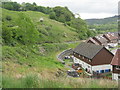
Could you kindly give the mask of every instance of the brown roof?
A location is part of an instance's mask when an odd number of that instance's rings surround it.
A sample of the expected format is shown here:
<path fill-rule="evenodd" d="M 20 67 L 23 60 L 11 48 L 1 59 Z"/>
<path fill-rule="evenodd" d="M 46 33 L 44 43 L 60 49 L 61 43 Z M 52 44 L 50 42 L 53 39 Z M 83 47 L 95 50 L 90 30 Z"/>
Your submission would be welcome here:
<path fill-rule="evenodd" d="M 111 65 L 116 65 L 120 66 L 120 49 L 118 49 L 115 55 L 112 60 Z"/>
<path fill-rule="evenodd" d="M 107 38 L 111 41 L 111 40 L 115 40 L 119 38 L 113 33 L 111 33 L 103 35 Z"/>
<path fill-rule="evenodd" d="M 96 38 L 99 42 L 104 43 L 108 42 L 107 41 L 106 37 L 105 39 L 102 35 L 98 36 L 93 37 L 93 39 Z"/>
<path fill-rule="evenodd" d="M 86 42 L 88 43 L 88 41 L 90 41 L 95 44 L 98 45 L 100 44 L 94 40 L 94 39 L 90 37 Z"/>

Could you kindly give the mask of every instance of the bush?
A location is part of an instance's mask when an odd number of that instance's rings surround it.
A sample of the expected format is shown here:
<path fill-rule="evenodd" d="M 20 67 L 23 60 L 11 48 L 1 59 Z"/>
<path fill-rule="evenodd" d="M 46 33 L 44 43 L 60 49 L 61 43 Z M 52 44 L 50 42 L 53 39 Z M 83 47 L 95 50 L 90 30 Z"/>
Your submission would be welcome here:
<path fill-rule="evenodd" d="M 6 16 L 6 20 L 11 21 L 12 20 L 11 16 Z"/>
<path fill-rule="evenodd" d="M 56 16 L 55 12 L 51 12 L 49 16 L 50 19 L 52 19 L 56 20 Z"/>

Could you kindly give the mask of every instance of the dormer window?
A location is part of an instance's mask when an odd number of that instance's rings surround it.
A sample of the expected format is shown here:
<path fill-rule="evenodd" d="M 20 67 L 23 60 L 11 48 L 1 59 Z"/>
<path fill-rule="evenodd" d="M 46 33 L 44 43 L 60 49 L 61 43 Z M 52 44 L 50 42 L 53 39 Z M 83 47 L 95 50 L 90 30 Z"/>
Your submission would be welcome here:
<path fill-rule="evenodd" d="M 89 61 L 90 62 L 91 62 L 90 58 Z"/>
<path fill-rule="evenodd" d="M 84 55 L 82 58 L 84 59 Z"/>

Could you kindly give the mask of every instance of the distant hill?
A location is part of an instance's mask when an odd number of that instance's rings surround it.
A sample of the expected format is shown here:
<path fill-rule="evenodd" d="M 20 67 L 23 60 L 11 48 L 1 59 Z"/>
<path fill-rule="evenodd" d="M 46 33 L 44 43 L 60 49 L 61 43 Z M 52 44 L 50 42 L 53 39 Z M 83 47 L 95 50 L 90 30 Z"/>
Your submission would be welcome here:
<path fill-rule="evenodd" d="M 113 23 L 117 22 L 118 18 L 117 14 L 116 16 L 106 18 L 100 19 L 88 19 L 84 20 L 88 23 L 87 24 L 91 25 L 98 24 L 102 24 Z"/>
<path fill-rule="evenodd" d="M 117 31 L 118 25 L 118 21 L 117 23 L 118 17 L 117 15 L 115 16 L 102 19 L 86 19 L 85 21 L 87 22 L 89 29 L 94 30 L 96 30 L 100 33 L 108 32 L 113 31 Z"/>

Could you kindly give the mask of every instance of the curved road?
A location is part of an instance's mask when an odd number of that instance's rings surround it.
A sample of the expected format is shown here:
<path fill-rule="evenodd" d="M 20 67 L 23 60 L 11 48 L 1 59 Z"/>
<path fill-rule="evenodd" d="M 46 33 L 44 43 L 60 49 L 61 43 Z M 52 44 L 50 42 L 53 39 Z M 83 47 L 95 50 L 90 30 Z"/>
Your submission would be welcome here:
<path fill-rule="evenodd" d="M 73 50 L 71 49 L 67 49 L 69 50 L 64 50 L 64 51 L 57 55 L 57 59 L 61 62 L 63 63 L 64 61 L 62 60 L 66 57 L 64 56 L 68 56 L 73 53 Z M 65 67 L 70 69 L 71 70 L 75 70 L 69 66 L 65 64 Z"/>

